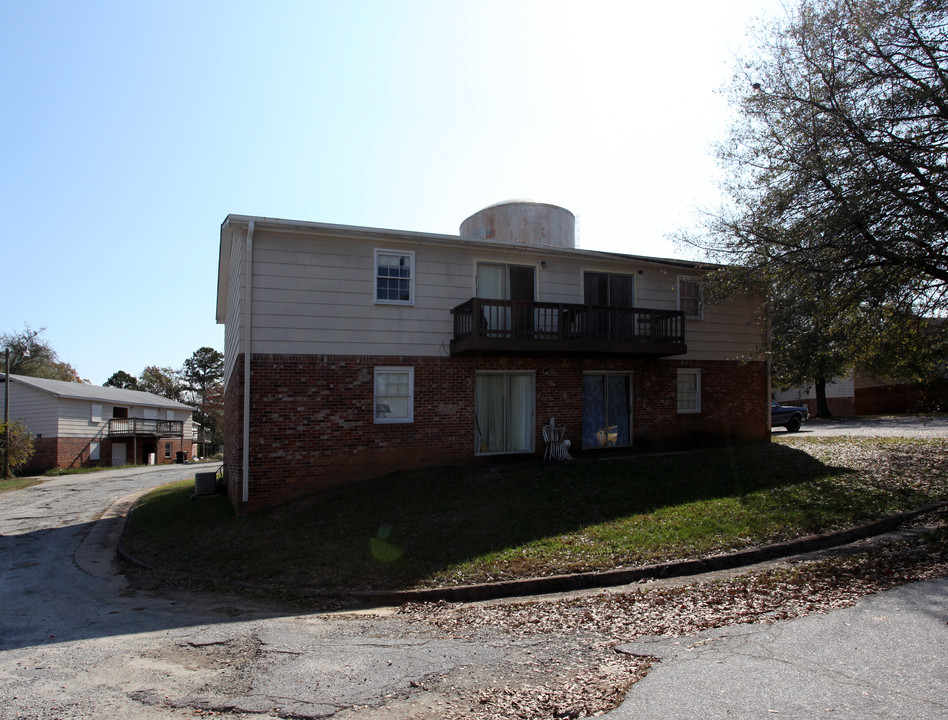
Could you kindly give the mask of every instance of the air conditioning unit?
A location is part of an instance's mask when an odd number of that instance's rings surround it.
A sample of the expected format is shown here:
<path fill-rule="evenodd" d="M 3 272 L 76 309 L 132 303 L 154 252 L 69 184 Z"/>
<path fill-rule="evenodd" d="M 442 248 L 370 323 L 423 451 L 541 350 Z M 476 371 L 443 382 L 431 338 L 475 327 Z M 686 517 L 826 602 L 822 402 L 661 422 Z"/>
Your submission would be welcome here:
<path fill-rule="evenodd" d="M 213 472 L 199 472 L 195 474 L 195 488 L 193 497 L 209 496 L 216 495 L 217 475 L 217 471 Z"/>

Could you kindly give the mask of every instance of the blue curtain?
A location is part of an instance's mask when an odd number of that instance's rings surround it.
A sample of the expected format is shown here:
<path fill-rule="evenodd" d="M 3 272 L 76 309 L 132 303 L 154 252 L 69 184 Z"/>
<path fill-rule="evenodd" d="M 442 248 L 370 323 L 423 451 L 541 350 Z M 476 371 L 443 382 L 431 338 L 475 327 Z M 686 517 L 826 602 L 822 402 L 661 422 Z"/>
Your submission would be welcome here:
<path fill-rule="evenodd" d="M 629 403 L 630 399 L 630 376 L 622 375 L 583 375 L 583 414 L 582 443 L 584 448 L 623 446 L 631 446 L 631 416 Z"/>

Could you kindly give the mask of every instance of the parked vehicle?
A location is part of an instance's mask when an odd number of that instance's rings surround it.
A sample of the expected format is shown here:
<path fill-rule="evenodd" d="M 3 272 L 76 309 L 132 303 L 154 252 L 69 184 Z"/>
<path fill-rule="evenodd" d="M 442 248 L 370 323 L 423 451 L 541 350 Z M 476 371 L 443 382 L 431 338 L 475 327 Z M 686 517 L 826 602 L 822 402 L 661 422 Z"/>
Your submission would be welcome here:
<path fill-rule="evenodd" d="M 784 427 L 790 432 L 796 432 L 800 430 L 802 423 L 809 418 L 809 412 L 806 407 L 790 406 L 784 406 L 772 399 L 771 404 L 771 427 Z"/>

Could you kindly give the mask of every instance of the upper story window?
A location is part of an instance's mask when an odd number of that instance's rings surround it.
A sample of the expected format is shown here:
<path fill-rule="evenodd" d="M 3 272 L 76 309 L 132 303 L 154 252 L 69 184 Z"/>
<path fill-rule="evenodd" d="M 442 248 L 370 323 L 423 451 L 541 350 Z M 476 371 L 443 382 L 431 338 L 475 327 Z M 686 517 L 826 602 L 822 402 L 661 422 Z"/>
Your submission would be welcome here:
<path fill-rule="evenodd" d="M 127 407 L 113 406 L 112 417 L 115 419 L 127 419 L 129 416 Z"/>
<path fill-rule="evenodd" d="M 387 304 L 414 304 L 414 252 L 404 251 L 376 250 L 375 255 L 376 277 L 376 302 Z"/>
<path fill-rule="evenodd" d="M 583 283 L 584 303 L 590 305 L 596 305 L 627 308 L 635 307 L 634 296 L 634 276 L 620 274 L 585 271 L 583 275 Z"/>
<path fill-rule="evenodd" d="M 685 317 L 700 319 L 703 317 L 703 298 L 702 281 L 700 277 L 678 276 L 678 309 L 684 313 Z"/>
<path fill-rule="evenodd" d="M 91 423 L 101 423 L 103 418 L 103 408 L 101 404 L 93 403 L 91 410 Z"/>

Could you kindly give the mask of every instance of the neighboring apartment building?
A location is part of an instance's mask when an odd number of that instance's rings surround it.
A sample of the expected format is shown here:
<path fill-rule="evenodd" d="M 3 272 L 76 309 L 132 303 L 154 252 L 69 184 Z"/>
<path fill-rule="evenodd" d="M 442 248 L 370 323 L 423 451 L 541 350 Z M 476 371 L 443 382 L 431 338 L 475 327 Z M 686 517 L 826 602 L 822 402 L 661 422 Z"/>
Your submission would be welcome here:
<path fill-rule="evenodd" d="M 67 468 L 154 463 L 158 464 L 174 462 L 182 452 L 184 459 L 194 459 L 192 407 L 150 393 L 10 374 L 10 421 L 22 421 L 35 437 L 35 453 L 22 473 L 39 473 L 56 467 Z M 0 384 L 0 403 L 8 388 L 5 381 Z"/>
<path fill-rule="evenodd" d="M 833 415 L 840 416 L 885 415 L 927 412 L 945 412 L 948 401 L 948 379 L 926 385 L 910 382 L 901 382 L 876 378 L 859 369 L 845 377 L 827 383 L 826 390 L 828 409 Z M 816 395 L 813 386 L 774 393 L 774 399 L 783 404 L 795 404 L 808 407 L 812 418 L 816 412 Z"/>
<path fill-rule="evenodd" d="M 225 325 L 225 463 L 230 496 L 239 512 L 356 480 L 416 467 L 543 457 L 543 428 L 552 419 L 565 428 L 573 456 L 721 442 L 768 441 L 767 364 L 751 356 L 764 338 L 757 300 L 747 299 L 711 307 L 702 302 L 702 277 L 711 266 L 689 262 L 576 249 L 573 214 L 553 205 L 512 201 L 487 208 L 465 220 L 459 236 L 432 234 L 231 215 L 221 224 L 217 321 Z"/>

